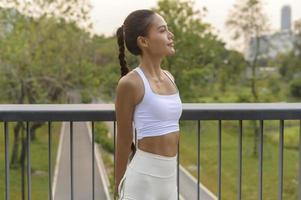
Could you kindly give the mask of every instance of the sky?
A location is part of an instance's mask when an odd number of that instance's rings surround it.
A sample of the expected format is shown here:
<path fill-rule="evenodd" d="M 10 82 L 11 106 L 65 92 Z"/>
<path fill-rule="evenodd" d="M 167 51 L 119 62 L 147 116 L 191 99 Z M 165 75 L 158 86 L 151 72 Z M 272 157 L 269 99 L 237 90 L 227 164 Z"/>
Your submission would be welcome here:
<path fill-rule="evenodd" d="M 92 15 L 92 19 L 94 23 L 95 31 L 97 33 L 103 34 L 107 36 L 113 35 L 129 13 L 137 9 L 148 9 L 157 5 L 157 0 L 91 0 L 93 6 Z M 226 42 L 229 47 L 235 43 L 230 39 L 229 30 L 225 26 L 225 22 L 227 18 L 228 14 L 236 0 L 194 0 L 195 4 L 194 10 L 195 9 L 201 10 L 204 5 L 208 11 L 204 19 L 204 20 L 212 25 L 215 29 L 217 34 Z M 271 25 L 271 29 L 275 31 L 280 29 L 280 13 L 282 5 L 290 5 L 292 10 L 292 22 L 298 19 L 301 19 L 301 0 L 263 0 L 264 9 L 269 19 Z"/>

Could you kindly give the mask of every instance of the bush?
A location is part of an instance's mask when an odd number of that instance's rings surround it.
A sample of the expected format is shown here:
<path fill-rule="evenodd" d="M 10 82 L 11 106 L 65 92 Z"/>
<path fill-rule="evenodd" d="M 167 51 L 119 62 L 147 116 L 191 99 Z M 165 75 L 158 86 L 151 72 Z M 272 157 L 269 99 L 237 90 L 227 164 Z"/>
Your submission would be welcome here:
<path fill-rule="evenodd" d="M 82 91 L 81 92 L 81 102 L 84 103 L 91 103 L 92 101 L 92 99 L 89 92 L 85 90 L 84 90 Z"/>
<path fill-rule="evenodd" d="M 271 93 L 275 95 L 276 94 L 278 94 L 281 90 L 279 82 L 279 79 L 273 78 L 272 78 L 268 80 L 268 87 L 271 91 Z"/>
<path fill-rule="evenodd" d="M 301 79 L 295 79 L 291 81 L 289 86 L 290 90 L 290 94 L 294 97 L 299 98 L 301 98 Z"/>
<path fill-rule="evenodd" d="M 104 149 L 110 153 L 114 153 L 114 145 L 112 139 L 107 136 L 108 130 L 108 129 L 104 123 L 102 122 L 98 124 L 95 127 L 95 142 L 101 145 Z"/>
<path fill-rule="evenodd" d="M 295 133 L 297 133 L 298 132 L 289 131 L 291 132 L 286 131 L 284 134 L 284 138 L 283 140 L 284 144 L 284 148 L 291 149 L 296 149 L 296 151 L 299 147 L 299 138 L 298 140 L 299 135 Z M 277 145 L 279 145 L 279 133 L 275 134 L 269 134 L 268 136 L 273 143 Z"/>
<path fill-rule="evenodd" d="M 245 103 L 252 102 L 252 97 L 250 93 L 246 91 L 242 91 L 238 93 L 237 96 L 236 100 L 234 100 L 238 103 Z"/>

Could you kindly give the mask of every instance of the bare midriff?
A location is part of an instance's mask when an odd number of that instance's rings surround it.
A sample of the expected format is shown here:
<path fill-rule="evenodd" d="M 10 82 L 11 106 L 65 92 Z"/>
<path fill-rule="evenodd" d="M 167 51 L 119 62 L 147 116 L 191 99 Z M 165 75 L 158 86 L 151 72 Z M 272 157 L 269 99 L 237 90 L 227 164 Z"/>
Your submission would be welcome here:
<path fill-rule="evenodd" d="M 179 131 L 174 131 L 176 132 L 170 132 L 170 133 L 158 136 L 145 137 L 139 140 L 138 143 L 138 148 L 144 151 L 148 152 L 165 156 L 170 156 L 168 157 L 174 156 L 177 154 L 178 148 L 179 135 Z"/>

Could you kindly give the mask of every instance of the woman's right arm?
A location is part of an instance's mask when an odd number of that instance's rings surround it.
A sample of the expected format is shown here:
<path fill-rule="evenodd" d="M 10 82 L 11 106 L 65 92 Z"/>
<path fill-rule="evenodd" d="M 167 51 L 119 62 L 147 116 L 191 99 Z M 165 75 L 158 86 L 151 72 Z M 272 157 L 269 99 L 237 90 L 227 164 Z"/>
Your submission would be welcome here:
<path fill-rule="evenodd" d="M 133 114 L 135 106 L 134 84 L 131 80 L 124 76 L 119 81 L 116 90 L 115 108 L 115 112 L 117 124 L 117 131 L 115 157 L 115 194 L 117 194 L 120 181 L 124 174 L 127 166 L 129 156 L 131 152 L 131 146 L 133 139 L 133 128 L 132 124 L 133 118 Z"/>

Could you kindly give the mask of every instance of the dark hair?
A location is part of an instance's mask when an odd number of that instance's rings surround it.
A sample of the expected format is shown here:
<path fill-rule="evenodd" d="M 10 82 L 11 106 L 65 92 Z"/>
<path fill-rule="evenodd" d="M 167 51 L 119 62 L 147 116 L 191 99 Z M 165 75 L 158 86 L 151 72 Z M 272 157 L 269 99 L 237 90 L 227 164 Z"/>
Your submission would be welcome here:
<path fill-rule="evenodd" d="M 117 40 L 119 47 L 119 61 L 121 68 L 120 67 L 121 73 L 121 77 L 127 74 L 130 70 L 127 65 L 125 58 L 125 46 L 131 54 L 138 56 L 138 55 L 142 55 L 142 51 L 139 47 L 137 43 L 137 40 L 138 36 L 147 36 L 153 17 L 155 13 L 154 11 L 146 9 L 142 9 L 140 10 L 136 10 L 132 12 L 128 15 L 124 21 L 123 25 L 117 29 L 116 36 L 117 34 Z M 133 154 L 131 155 L 134 155 L 136 151 L 136 147 L 135 147 L 134 143 L 132 143 L 131 147 Z"/>

